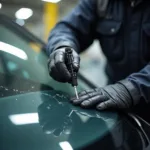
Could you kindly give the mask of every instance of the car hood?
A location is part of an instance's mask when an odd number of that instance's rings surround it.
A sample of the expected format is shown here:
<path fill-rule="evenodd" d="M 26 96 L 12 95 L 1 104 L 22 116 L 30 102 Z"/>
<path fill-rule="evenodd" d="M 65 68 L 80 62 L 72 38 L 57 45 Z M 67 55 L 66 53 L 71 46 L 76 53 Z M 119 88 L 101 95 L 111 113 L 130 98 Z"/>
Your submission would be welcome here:
<path fill-rule="evenodd" d="M 52 90 L 52 91 L 35 92 L 6 97 L 0 99 L 0 138 L 1 142 L 0 147 L 1 150 L 48 150 L 60 150 L 64 149 L 70 150 L 75 149 L 79 149 L 102 138 L 114 127 L 118 120 L 118 116 L 116 113 L 108 112 L 98 112 L 94 110 L 87 110 L 76 107 L 69 103 L 69 98 L 66 94 L 61 92 L 57 92 Z"/>

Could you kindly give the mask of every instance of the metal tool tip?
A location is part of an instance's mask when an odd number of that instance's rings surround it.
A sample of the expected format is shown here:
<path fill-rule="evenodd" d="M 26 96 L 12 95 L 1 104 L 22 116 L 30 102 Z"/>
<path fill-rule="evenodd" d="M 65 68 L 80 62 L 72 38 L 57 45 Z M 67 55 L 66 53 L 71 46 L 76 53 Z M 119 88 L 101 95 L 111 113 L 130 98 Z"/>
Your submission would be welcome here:
<path fill-rule="evenodd" d="M 78 100 L 79 98 L 76 86 L 74 86 L 76 97 Z"/>

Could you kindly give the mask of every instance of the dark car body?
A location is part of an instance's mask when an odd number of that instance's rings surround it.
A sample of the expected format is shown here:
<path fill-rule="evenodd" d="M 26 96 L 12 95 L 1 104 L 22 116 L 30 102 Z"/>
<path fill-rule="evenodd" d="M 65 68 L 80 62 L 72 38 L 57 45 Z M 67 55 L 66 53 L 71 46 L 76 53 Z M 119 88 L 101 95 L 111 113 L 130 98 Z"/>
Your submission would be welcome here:
<path fill-rule="evenodd" d="M 45 44 L 23 28 L 19 26 L 8 18 L 6 16 L 0 15 L 0 93 L 0 150 L 74 150 L 72 149 L 94 150 L 98 149 L 105 150 L 144 150 L 148 148 L 150 135 L 150 128 L 149 124 L 140 118 L 132 114 L 128 114 L 123 112 L 99 112 L 95 110 L 86 110 L 72 105 L 69 101 L 69 97 L 74 94 L 73 89 L 69 84 L 65 84 L 59 83 L 50 78 L 47 69 L 47 56 L 45 52 Z M 79 83 L 78 90 L 81 91 L 85 89 L 93 88 L 95 87 L 91 82 L 87 80 L 80 74 L 78 78 Z"/>

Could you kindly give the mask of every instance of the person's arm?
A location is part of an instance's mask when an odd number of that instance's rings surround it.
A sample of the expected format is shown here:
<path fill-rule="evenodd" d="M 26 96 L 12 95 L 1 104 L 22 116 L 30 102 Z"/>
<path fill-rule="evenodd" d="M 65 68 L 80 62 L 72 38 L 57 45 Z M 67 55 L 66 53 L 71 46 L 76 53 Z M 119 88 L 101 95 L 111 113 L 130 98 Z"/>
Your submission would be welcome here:
<path fill-rule="evenodd" d="M 47 49 L 47 53 L 50 54 L 57 49 L 61 47 L 70 47 L 74 49 L 75 51 L 80 52 L 87 48 L 93 42 L 94 38 L 95 31 L 96 13 L 97 9 L 96 8 L 96 0 L 80 0 L 80 2 L 77 6 L 72 12 L 71 14 L 70 14 L 57 24 L 50 34 L 48 41 Z"/>
<path fill-rule="evenodd" d="M 145 102 L 149 103 L 150 101 L 150 63 L 146 66 L 140 71 L 136 73 L 131 74 L 127 79 L 138 89 L 140 97 L 141 98 L 145 100 Z"/>
<path fill-rule="evenodd" d="M 125 80 L 119 81 L 115 84 L 106 86 L 107 87 L 99 88 L 92 90 L 84 91 L 79 94 L 79 99 L 73 98 L 72 97 L 71 102 L 76 105 L 80 105 L 83 107 L 87 108 L 91 107 L 96 106 L 96 108 L 100 110 L 111 109 L 128 109 L 137 105 L 140 103 L 141 104 L 149 103 L 150 101 L 150 62 L 149 64 L 142 69 L 142 70 L 136 73 L 134 73 L 128 76 Z"/>
<path fill-rule="evenodd" d="M 52 31 L 48 40 L 47 50 L 48 56 L 49 54 L 48 67 L 49 73 L 51 77 L 57 81 L 62 82 L 71 82 L 71 75 L 66 64 L 66 60 L 65 53 L 66 48 L 71 48 L 73 52 L 73 66 L 75 71 L 78 72 L 80 65 L 80 59 L 78 53 L 82 51 L 88 47 L 93 42 L 95 34 L 96 11 L 96 4 L 97 0 L 80 0 L 80 2 L 70 15 L 68 16 L 58 23 Z"/>

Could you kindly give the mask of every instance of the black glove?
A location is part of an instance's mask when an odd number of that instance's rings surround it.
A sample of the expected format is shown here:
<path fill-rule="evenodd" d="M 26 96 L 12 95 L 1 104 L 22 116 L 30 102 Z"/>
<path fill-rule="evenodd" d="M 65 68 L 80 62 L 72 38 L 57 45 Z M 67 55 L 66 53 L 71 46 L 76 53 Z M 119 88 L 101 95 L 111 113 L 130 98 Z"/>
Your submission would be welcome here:
<path fill-rule="evenodd" d="M 99 88 L 92 90 L 84 91 L 80 93 L 79 94 L 79 99 L 73 98 L 72 97 L 71 102 L 75 105 L 80 105 L 85 108 L 87 108 L 95 106 L 98 110 L 113 109 L 127 109 L 135 105 L 139 102 L 140 98 L 139 93 L 135 86 L 129 81 L 125 80 L 124 80 L 112 85 L 110 85 L 103 88 Z"/>
<path fill-rule="evenodd" d="M 56 50 L 51 54 L 49 59 L 48 62 L 48 67 L 50 76 L 55 80 L 61 82 L 70 82 L 71 78 L 71 75 L 67 68 L 66 63 L 65 51 L 66 47 L 61 47 L 63 48 L 60 48 Z M 75 71 L 78 72 L 80 65 L 80 58 L 78 54 L 77 54 L 75 50 L 71 49 L 73 50 L 73 56 L 74 60 L 73 65 Z"/>

